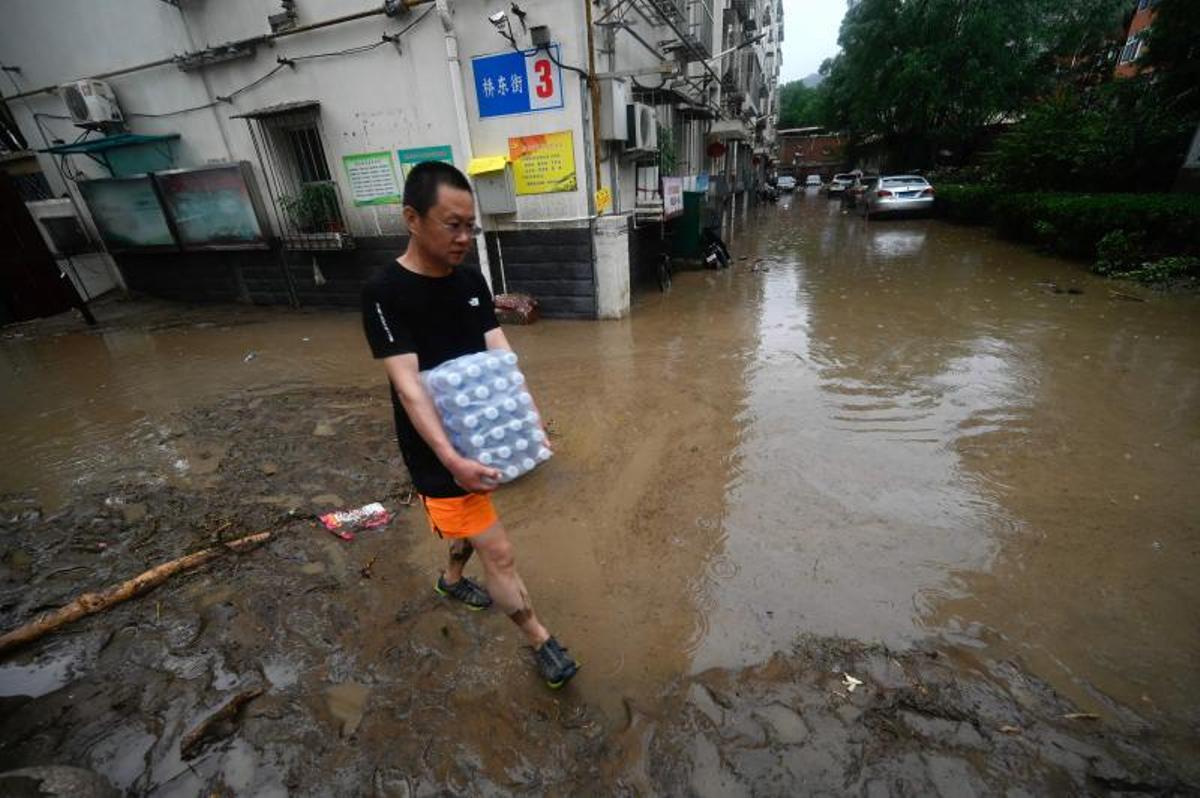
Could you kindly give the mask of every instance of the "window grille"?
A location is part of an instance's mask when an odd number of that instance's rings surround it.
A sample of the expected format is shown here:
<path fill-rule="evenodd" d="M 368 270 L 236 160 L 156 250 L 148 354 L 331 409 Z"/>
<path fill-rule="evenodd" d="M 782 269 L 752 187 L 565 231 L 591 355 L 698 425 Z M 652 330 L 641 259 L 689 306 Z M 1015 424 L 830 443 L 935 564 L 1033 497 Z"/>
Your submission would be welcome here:
<path fill-rule="evenodd" d="M 241 115 L 246 120 L 262 172 L 265 176 L 273 212 L 283 245 L 287 248 L 305 250 L 344 249 L 353 246 L 337 184 L 332 175 L 323 143 L 318 103 L 311 101 L 284 104 Z"/>

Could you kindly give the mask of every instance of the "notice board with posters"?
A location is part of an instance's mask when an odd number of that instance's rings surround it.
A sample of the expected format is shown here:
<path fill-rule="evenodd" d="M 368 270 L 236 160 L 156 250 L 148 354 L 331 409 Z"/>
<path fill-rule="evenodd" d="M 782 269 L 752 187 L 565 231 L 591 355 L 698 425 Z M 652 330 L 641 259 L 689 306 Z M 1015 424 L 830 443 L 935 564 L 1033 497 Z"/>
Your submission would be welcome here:
<path fill-rule="evenodd" d="M 509 138 L 509 155 L 512 166 L 517 196 L 573 191 L 577 189 L 577 179 L 573 145 L 573 133 L 568 131 Z"/>
<path fill-rule="evenodd" d="M 452 149 L 450 145 L 441 145 L 397 150 L 397 157 L 400 165 L 401 173 L 401 181 L 405 181 L 411 168 L 417 164 L 428 161 L 437 161 L 454 165 Z"/>
<path fill-rule="evenodd" d="M 683 194 L 684 190 L 684 178 L 678 177 L 663 177 L 661 181 L 662 185 L 661 191 L 663 200 L 663 210 L 664 220 L 672 219 L 682 215 L 684 208 Z"/>
<path fill-rule="evenodd" d="M 108 178 L 78 181 L 78 186 L 101 236 L 109 250 L 113 252 L 178 250 L 176 240 L 152 178 L 148 174 L 134 177 Z"/>
<path fill-rule="evenodd" d="M 343 157 L 343 162 L 350 187 L 352 199 L 356 206 L 401 204 L 401 192 L 398 184 L 390 151 L 382 151 L 349 155 Z"/>
<path fill-rule="evenodd" d="M 174 226 L 180 245 L 186 249 L 263 249 L 269 246 L 269 228 L 253 180 L 253 172 L 248 162 L 234 162 L 158 172 L 153 175 L 165 209 Z"/>

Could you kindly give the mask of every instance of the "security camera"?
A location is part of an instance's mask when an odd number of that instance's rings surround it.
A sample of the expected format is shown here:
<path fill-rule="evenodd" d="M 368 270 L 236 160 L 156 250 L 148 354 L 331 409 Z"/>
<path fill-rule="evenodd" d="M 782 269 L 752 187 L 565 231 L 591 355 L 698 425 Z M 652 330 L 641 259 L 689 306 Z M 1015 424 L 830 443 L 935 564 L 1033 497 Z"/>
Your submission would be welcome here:
<path fill-rule="evenodd" d="M 488 17 L 489 21 L 500 31 L 506 31 L 508 21 L 506 12 L 502 11 L 498 11 Z"/>

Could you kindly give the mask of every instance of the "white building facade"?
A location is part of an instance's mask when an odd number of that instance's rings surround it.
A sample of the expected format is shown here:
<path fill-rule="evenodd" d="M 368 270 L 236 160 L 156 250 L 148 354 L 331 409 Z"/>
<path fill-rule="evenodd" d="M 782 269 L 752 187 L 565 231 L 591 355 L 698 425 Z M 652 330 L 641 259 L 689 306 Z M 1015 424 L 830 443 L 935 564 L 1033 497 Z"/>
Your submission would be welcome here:
<path fill-rule="evenodd" d="M 702 195 L 711 222 L 746 208 L 771 153 L 782 12 L 779 0 L 523 0 L 400 0 L 382 5 L 335 0 L 196 2 L 192 0 L 9 0 L 3 10 L 0 43 L 9 134 L 0 141 L 0 167 L 15 174 L 39 171 L 50 203 L 28 196 L 35 217 L 76 211 L 89 238 L 109 244 L 82 260 L 90 295 L 111 284 L 174 299 L 354 305 L 362 280 L 402 251 L 405 233 L 398 196 L 406 168 L 423 159 L 447 159 L 472 174 L 480 188 L 481 236 L 474 256 L 496 291 L 532 293 L 549 317 L 613 318 L 625 315 L 647 251 L 636 241 L 657 224 L 659 241 L 675 210 L 662 197 L 662 178 L 677 178 Z M 147 173 L 165 209 L 171 240 L 114 241 L 106 218 Z M 207 240 L 187 213 L 228 202 L 232 191 L 252 196 L 258 230 L 241 238 L 210 230 Z M 123 122 L 82 128 L 73 119 L 65 86 L 95 78 L 110 86 Z"/>

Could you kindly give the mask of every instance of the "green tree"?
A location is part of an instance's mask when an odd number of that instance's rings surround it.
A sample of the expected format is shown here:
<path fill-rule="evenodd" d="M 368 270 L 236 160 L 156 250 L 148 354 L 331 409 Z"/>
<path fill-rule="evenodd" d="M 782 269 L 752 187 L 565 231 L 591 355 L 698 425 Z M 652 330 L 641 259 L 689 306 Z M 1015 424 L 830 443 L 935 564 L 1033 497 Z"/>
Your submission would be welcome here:
<path fill-rule="evenodd" d="M 1169 189 L 1190 140 L 1194 122 L 1174 110 L 1166 100 L 1164 87 L 1148 76 L 1114 81 L 1088 92 L 1068 87 L 1030 109 L 1023 119 L 1000 136 L 987 160 L 1000 183 L 1016 189 L 1097 192 L 1156 191 Z"/>
<path fill-rule="evenodd" d="M 777 127 L 781 129 L 821 125 L 824 124 L 822 96 L 821 88 L 810 88 L 801 81 L 793 81 L 785 84 L 779 89 L 779 115 Z"/>
<path fill-rule="evenodd" d="M 833 122 L 859 140 L 879 138 L 891 154 L 892 166 L 903 168 L 930 166 L 942 153 L 960 161 L 979 147 L 985 127 L 1017 115 L 1030 98 L 1040 94 L 1063 65 L 1090 51 L 1116 28 L 1126 0 L 1060 0 L 1050 5 L 1038 0 L 986 2 L 979 0 L 865 0 L 847 13 L 838 38 L 842 51 L 826 68 L 826 106 Z"/>

